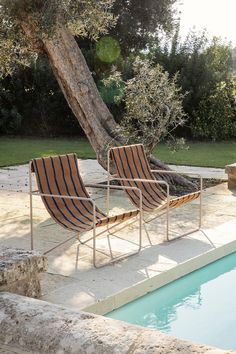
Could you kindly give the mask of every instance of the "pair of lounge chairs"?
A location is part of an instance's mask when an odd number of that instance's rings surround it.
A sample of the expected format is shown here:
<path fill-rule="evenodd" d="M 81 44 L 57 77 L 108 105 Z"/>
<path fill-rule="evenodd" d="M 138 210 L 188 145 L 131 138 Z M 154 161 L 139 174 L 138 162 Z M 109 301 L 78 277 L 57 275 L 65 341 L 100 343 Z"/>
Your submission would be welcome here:
<path fill-rule="evenodd" d="M 169 240 L 169 210 L 200 198 L 199 209 L 199 227 L 187 233 L 188 234 L 197 230 L 201 227 L 202 191 L 202 180 L 200 176 L 200 190 L 177 198 L 170 198 L 169 191 L 169 185 L 164 181 L 156 180 L 153 173 L 156 172 L 151 170 L 146 157 L 143 145 L 139 144 L 121 147 L 115 147 L 109 150 L 108 155 L 108 180 L 106 185 L 89 185 L 91 188 L 107 188 L 107 214 L 99 209 L 91 198 L 81 177 L 78 169 L 77 156 L 73 154 L 34 159 L 30 163 L 30 209 L 31 231 L 31 248 L 34 249 L 33 220 L 33 195 L 41 196 L 44 204 L 52 219 L 58 224 L 64 228 L 75 233 L 75 234 L 44 253 L 46 254 L 72 239 L 77 238 L 80 244 L 89 245 L 89 241 L 92 241 L 93 256 L 93 265 L 96 267 L 102 266 L 138 253 L 142 247 L 142 223 L 150 221 L 145 219 L 146 215 L 160 214 L 160 212 L 166 212 L 166 240 Z M 139 225 L 139 230 L 136 250 L 114 257 L 111 248 L 108 262 L 100 264 L 97 263 L 97 252 L 104 252 L 97 249 L 96 241 L 98 237 L 106 232 L 110 248 L 110 241 L 109 237 L 112 229 L 116 230 L 119 225 L 125 222 L 131 224 L 138 221 Z M 109 215 L 110 189 L 124 190 L 136 209 L 112 216 Z M 80 235 L 88 231 L 92 231 L 92 236 L 83 241 L 81 240 Z M 33 191 L 32 186 L 32 173 L 35 173 L 38 189 Z M 120 186 L 111 185 L 111 180 L 116 180 L 120 182 Z M 111 162 L 116 174 L 110 174 Z M 172 171 L 158 171 L 158 173 L 176 173 Z M 97 229 L 103 227 L 102 231 L 97 233 Z M 77 258 L 79 251 L 79 245 L 78 247 Z"/>

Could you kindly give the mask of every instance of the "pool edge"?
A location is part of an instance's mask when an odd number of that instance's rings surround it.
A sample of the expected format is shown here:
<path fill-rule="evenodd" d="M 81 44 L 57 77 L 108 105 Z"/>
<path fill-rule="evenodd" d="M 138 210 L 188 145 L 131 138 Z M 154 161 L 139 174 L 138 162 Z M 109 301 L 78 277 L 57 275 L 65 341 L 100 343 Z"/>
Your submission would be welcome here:
<path fill-rule="evenodd" d="M 186 275 L 207 265 L 224 257 L 235 252 L 236 250 L 236 240 L 235 240 L 228 243 L 218 247 L 210 250 L 177 265 L 173 265 L 171 269 L 164 271 L 150 278 L 144 280 L 136 284 L 97 302 L 83 308 L 82 311 L 84 311 L 100 315 L 104 315 L 109 312 L 122 306 L 136 299 L 165 285 Z"/>

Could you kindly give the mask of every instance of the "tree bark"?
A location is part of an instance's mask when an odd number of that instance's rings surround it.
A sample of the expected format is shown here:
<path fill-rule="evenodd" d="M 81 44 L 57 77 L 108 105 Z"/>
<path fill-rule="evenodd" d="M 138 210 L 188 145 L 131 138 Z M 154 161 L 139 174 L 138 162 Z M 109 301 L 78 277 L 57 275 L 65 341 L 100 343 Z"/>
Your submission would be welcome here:
<path fill-rule="evenodd" d="M 103 101 L 98 91 L 83 55 L 72 34 L 65 28 L 58 28 L 52 38 L 48 38 L 43 40 L 44 47 L 55 76 L 66 99 L 69 105 L 80 124 L 93 148 L 96 153 L 99 163 L 106 168 L 106 153 L 109 146 L 116 146 L 122 144 L 122 139 L 119 135 L 119 127 L 116 123 L 112 115 Z M 182 177 L 173 174 L 171 178 L 165 175 L 160 176 L 172 185 L 180 184 L 188 190 L 194 190 L 194 184 Z M 168 169 L 168 167 L 152 156 L 151 161 L 156 169 Z"/>
<path fill-rule="evenodd" d="M 119 140 L 116 134 L 118 127 L 112 115 L 100 96 L 96 86 L 83 55 L 74 38 L 68 30 L 64 28 L 59 28 L 56 32 L 53 38 L 44 40 L 44 47 L 47 54 L 55 76 L 66 99 L 69 105 L 89 140 L 97 156 L 99 162 L 104 166 L 104 152 L 112 140 Z"/>

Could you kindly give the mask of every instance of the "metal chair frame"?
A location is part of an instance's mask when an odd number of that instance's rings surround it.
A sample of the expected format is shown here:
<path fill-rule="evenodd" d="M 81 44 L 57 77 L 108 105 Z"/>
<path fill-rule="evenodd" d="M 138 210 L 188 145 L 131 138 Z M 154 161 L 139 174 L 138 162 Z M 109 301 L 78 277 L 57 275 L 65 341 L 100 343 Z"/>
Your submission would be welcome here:
<path fill-rule="evenodd" d="M 152 174 L 153 173 L 174 174 L 196 176 L 195 177 L 199 178 L 200 182 L 199 210 L 198 227 L 194 229 L 175 237 L 170 239 L 169 235 L 170 227 L 170 211 L 174 207 L 170 208 L 170 196 L 169 189 L 170 191 L 169 185 L 166 181 L 159 180 L 132 178 L 121 178 L 116 174 L 112 175 L 110 172 L 111 168 L 110 164 L 111 162 L 111 158 L 110 156 L 112 148 L 109 148 L 107 155 L 107 183 L 108 187 L 107 192 L 108 195 L 107 200 L 107 211 L 109 208 L 109 195 L 111 186 L 109 185 L 112 180 L 131 182 L 143 182 L 156 184 L 165 186 L 167 194 L 166 198 L 166 202 L 163 207 L 161 206 L 157 208 L 153 211 L 149 213 L 149 212 L 143 210 L 143 214 L 152 214 L 156 212 L 161 211 L 165 208 L 166 209 L 163 213 L 156 215 L 151 219 L 146 221 L 143 217 L 144 223 L 148 223 L 161 216 L 166 213 L 166 241 L 172 241 L 183 237 L 193 233 L 197 231 L 201 230 L 202 224 L 202 201 L 203 179 L 200 174 L 190 172 L 180 173 L 175 171 L 161 170 L 151 170 Z M 125 185 L 121 187 L 125 189 Z M 176 207 L 181 207 L 181 205 Z"/>
<path fill-rule="evenodd" d="M 64 195 L 44 194 L 39 192 L 39 190 L 33 190 L 32 181 L 32 160 L 29 165 L 29 185 L 30 207 L 30 228 L 31 246 L 31 250 L 35 249 L 34 248 L 34 243 L 33 220 L 33 196 L 46 197 L 61 198 L 66 199 L 90 201 L 93 206 L 93 226 L 91 230 L 88 230 L 82 233 L 76 233 L 71 237 L 61 242 L 43 253 L 45 255 L 73 239 L 77 239 L 79 243 L 78 244 L 77 249 L 76 266 L 78 262 L 79 248 L 80 245 L 85 245 L 93 249 L 93 264 L 95 268 L 100 268 L 106 265 L 111 264 L 118 261 L 139 253 L 142 248 L 142 225 L 143 221 L 142 202 L 142 193 L 140 189 L 135 187 L 110 186 L 102 184 L 93 184 L 85 185 L 85 187 L 102 188 L 106 188 L 120 190 L 129 189 L 136 190 L 139 194 L 140 198 L 139 219 L 139 227 L 138 248 L 136 251 L 127 253 L 117 257 L 113 257 L 110 246 L 109 235 L 107 235 L 111 258 L 110 261 L 102 263 L 101 265 L 98 265 L 96 259 L 96 253 L 98 252 L 104 254 L 108 256 L 106 253 L 101 251 L 96 248 L 96 241 L 97 237 L 102 235 L 107 232 L 108 232 L 123 223 L 128 221 L 127 219 L 116 223 L 112 223 L 112 226 L 108 227 L 108 223 L 106 230 L 96 233 L 97 226 L 96 225 L 97 220 L 96 215 L 96 205 L 93 199 L 91 198 L 80 197 Z M 93 230 L 93 236 L 83 241 L 80 240 L 79 236 Z M 129 223 L 117 231 L 119 231 L 124 228 L 136 222 L 137 220 L 137 216 L 131 218 L 136 220 L 133 220 Z M 87 243 L 92 240 L 92 247 L 87 244 Z M 110 197 L 110 190 L 106 197 Z M 126 242 L 130 242 L 128 239 Z"/>

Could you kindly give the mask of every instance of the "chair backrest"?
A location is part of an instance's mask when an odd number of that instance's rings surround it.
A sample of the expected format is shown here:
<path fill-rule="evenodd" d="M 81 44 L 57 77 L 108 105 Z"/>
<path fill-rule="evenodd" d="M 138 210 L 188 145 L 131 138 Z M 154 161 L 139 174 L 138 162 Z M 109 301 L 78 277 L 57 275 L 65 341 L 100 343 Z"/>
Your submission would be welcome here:
<path fill-rule="evenodd" d="M 81 178 L 78 168 L 77 157 L 75 154 L 69 154 L 51 157 L 32 159 L 31 171 L 35 173 L 39 192 L 43 194 L 70 196 L 88 198 L 90 197 Z M 68 229 L 81 232 L 91 229 L 93 226 L 93 205 L 91 201 L 52 197 L 41 197 L 47 210 L 52 218 L 60 225 Z M 105 215 L 96 208 L 96 216 L 99 218 Z"/>
<path fill-rule="evenodd" d="M 143 203 L 143 210 L 147 211 L 151 211 L 161 205 L 166 199 L 166 194 L 159 184 L 155 183 L 145 182 L 145 180 L 155 180 L 155 177 L 151 171 L 145 152 L 143 144 L 132 145 L 119 147 L 115 147 L 110 150 L 110 158 L 113 162 L 115 170 L 119 178 L 136 179 L 143 179 L 139 182 L 133 181 L 124 181 L 120 183 L 125 186 L 137 187 L 142 191 Z M 133 204 L 139 208 L 139 195 L 137 191 L 125 190 Z"/>

